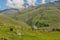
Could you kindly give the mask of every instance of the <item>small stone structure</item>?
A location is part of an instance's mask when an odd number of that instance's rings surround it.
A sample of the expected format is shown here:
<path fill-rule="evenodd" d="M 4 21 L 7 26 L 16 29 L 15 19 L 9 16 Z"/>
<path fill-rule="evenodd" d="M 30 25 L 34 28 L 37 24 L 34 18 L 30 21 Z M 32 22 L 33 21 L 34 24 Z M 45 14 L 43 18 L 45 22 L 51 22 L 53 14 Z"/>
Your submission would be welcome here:
<path fill-rule="evenodd" d="M 35 26 L 32 26 L 32 30 L 37 29 L 38 29 L 37 26 L 33 25 Z"/>

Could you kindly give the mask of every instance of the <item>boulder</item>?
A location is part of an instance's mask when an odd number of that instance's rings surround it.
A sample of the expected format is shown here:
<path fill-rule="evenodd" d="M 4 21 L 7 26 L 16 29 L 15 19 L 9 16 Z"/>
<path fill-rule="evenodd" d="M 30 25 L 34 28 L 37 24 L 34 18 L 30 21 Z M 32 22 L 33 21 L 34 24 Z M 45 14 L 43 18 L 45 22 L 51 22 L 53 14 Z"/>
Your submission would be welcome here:
<path fill-rule="evenodd" d="M 16 32 L 17 35 L 20 36 L 23 34 L 20 32 Z"/>

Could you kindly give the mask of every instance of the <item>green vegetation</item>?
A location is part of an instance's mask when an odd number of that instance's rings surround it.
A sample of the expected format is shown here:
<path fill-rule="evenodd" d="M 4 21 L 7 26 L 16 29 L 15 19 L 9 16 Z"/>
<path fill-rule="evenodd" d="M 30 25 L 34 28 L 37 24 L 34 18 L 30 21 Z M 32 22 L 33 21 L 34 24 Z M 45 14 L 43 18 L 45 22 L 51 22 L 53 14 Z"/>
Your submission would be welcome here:
<path fill-rule="evenodd" d="M 33 8 L 28 8 L 29 9 L 23 10 L 22 12 L 18 13 L 18 12 L 13 12 L 11 13 L 11 11 L 10 12 L 8 11 L 7 12 L 2 12 L 2 13 L 0 13 L 0 40 L 4 40 L 6 38 L 7 40 L 60 40 L 60 4 L 59 3 L 48 3 L 48 4 L 44 4 L 37 7 L 33 7 Z M 33 29 L 32 26 L 36 26 L 38 29 L 31 30 Z M 57 28 L 57 31 L 53 31 L 53 28 L 55 29 L 55 28 Z M 10 13 L 11 13 L 11 14 Z M 12 28 L 12 29 L 11 28 Z M 12 31 L 11 31 L 12 30 Z"/>
<path fill-rule="evenodd" d="M 1 15 L 0 16 L 0 40 L 4 40 L 2 38 L 4 37 L 9 39 L 7 40 L 18 40 L 16 39 L 21 40 L 23 39 L 19 36 L 18 37 L 16 33 L 18 29 L 19 32 L 22 32 L 22 27 L 26 28 L 27 31 L 27 26 L 29 30 L 29 26 L 23 22 L 18 22 L 15 20 L 11 18 Z M 13 30 L 11 33 L 10 29 L 12 26 Z"/>

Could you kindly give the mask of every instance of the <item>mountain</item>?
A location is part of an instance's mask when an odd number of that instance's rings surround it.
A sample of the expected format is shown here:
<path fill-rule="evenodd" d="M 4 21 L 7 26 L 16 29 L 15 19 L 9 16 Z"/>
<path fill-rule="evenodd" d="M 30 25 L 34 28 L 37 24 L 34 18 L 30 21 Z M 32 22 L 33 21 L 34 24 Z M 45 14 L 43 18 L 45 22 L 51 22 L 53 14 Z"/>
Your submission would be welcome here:
<path fill-rule="evenodd" d="M 58 26 L 60 28 L 59 26 L 60 26 L 59 23 L 60 23 L 59 19 L 60 20 L 59 18 L 60 18 L 59 14 L 60 15 L 60 2 L 49 3 L 41 5 L 33 9 L 32 11 L 30 8 L 29 10 L 31 10 L 31 11 L 27 11 L 17 16 L 16 16 L 16 20 L 18 20 L 18 21 L 23 21 L 25 22 L 31 26 L 36 24 L 36 26 L 39 26 L 39 25 L 43 27 L 45 27 L 43 25 L 47 24 L 50 25 L 52 27 L 52 26 L 55 27 L 55 26 Z M 36 24 L 38 22 L 38 24 Z M 40 25 L 40 23 L 42 24 Z M 38 25 L 39 24 L 39 25 Z"/>
<path fill-rule="evenodd" d="M 53 2 L 59 2 L 60 0 L 39 0 L 41 1 L 36 0 L 35 4 L 34 1 L 35 0 L 31 0 L 31 4 L 30 2 L 31 5 L 29 5 L 29 1 L 25 0 L 28 1 L 24 3 L 24 7 L 28 7 L 26 6 L 30 7 L 39 5 L 48 3 Z M 34 4 L 36 5 L 33 5 Z"/>
<path fill-rule="evenodd" d="M 0 14 L 10 17 L 18 21 L 22 21 L 25 22 L 31 26 L 36 24 L 38 20 L 40 22 L 40 20 L 42 20 L 43 18 L 44 22 L 42 21 L 42 23 L 44 23 L 44 24 L 49 24 L 50 25 L 50 24 L 54 24 L 53 26 L 55 25 L 56 22 L 58 21 L 57 26 L 59 24 L 59 21 L 58 20 L 59 20 L 59 18 L 60 16 L 59 16 L 60 15 L 59 13 L 60 13 L 59 11 L 60 11 L 60 2 L 47 3 L 47 4 L 40 5 L 36 7 L 29 8 L 25 9 L 20 12 L 20 11 L 18 11 L 18 10 L 14 9 L 13 10 L 11 9 L 11 10 L 9 9 L 9 11 L 8 10 L 4 12 L 0 13 Z M 46 21 L 45 20 L 47 19 L 48 20 L 47 23 L 45 23 Z M 39 19 L 41 15 L 41 19 Z M 56 20 L 56 21 L 53 21 L 53 20 Z M 37 19 L 37 17 L 39 18 Z M 55 19 L 54 17 L 56 17 Z M 46 19 L 44 19 L 45 17 Z M 51 23 L 48 22 L 51 22 Z M 53 13 L 51 14 L 51 13 Z M 58 14 L 56 15 L 56 14 Z M 42 16 L 42 15 L 44 15 Z M 47 15 L 46 14 L 47 14 Z M 53 16 L 54 15 L 54 16 Z M 59 16 L 59 17 L 58 16 Z M 48 18 L 48 19 L 47 18 Z M 53 19 L 54 18 L 54 19 Z M 57 19 L 58 18 L 58 19 Z M 36 20 L 37 20 L 37 21 Z M 53 23 L 52 23 L 53 22 Z"/>
<path fill-rule="evenodd" d="M 7 0 L 7 6 L 11 8 L 16 8 L 21 10 L 25 8 L 30 8 L 34 6 L 39 6 L 37 5 L 45 4 L 51 2 L 60 1 L 58 0 L 16 0 L 18 1 L 14 0 Z"/>
<path fill-rule="evenodd" d="M 21 40 L 23 39 L 19 37 L 21 36 L 18 37 L 18 34 L 15 33 L 19 32 L 19 33 L 23 32 L 23 28 L 26 32 L 26 30 L 30 29 L 30 25 L 29 27 L 26 23 L 22 22 L 19 22 L 9 17 L 7 17 L 3 15 L 0 14 L 0 40 L 6 40 L 4 39 L 8 40 L 6 39 L 11 40 L 17 40 L 17 39 Z"/>
<path fill-rule="evenodd" d="M 18 12 L 16 9 L 8 9 L 8 10 L 2 12 L 0 12 L 0 40 L 8 39 L 8 40 L 59 40 L 60 39 L 60 2 L 48 3 L 47 4 L 40 5 L 36 7 L 33 7 L 33 8 L 28 8 Z M 11 26 L 13 28 L 13 31 L 10 31 Z M 31 27 L 35 27 L 39 29 L 35 29 Z M 18 15 L 15 15 L 15 14 L 18 14 Z M 56 28 L 58 31 L 56 31 Z M 11 13 L 11 14 L 10 14 Z M 8 14 L 8 15 L 7 14 Z M 12 15 L 13 14 L 13 15 Z M 9 16 L 10 15 L 10 16 Z M 16 33 L 17 32 L 17 33 Z"/>
<path fill-rule="evenodd" d="M 18 9 L 12 9 L 14 8 L 10 9 L 1 10 L 0 13 L 1 14 L 11 17 L 15 17 L 14 16 L 19 14 L 19 13 Z"/>

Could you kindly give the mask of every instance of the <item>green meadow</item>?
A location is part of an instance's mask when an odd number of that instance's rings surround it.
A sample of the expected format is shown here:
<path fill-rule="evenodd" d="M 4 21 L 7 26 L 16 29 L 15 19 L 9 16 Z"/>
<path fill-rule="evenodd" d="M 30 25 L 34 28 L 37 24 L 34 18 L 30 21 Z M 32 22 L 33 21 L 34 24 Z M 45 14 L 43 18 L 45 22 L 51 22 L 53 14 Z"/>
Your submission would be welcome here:
<path fill-rule="evenodd" d="M 36 7 L 29 8 L 25 9 L 20 12 L 21 11 L 17 12 L 16 11 L 14 12 L 15 11 L 11 12 L 11 10 L 8 10 L 0 13 L 0 40 L 60 40 L 60 3 L 59 5 L 60 1 L 58 4 L 58 2 L 56 3 L 51 3 L 40 5 Z M 34 24 L 37 29 L 33 28 L 32 27 L 34 26 Z M 55 29 L 57 30 L 52 30 Z M 10 13 L 11 13 L 11 14 L 10 15 Z"/>

